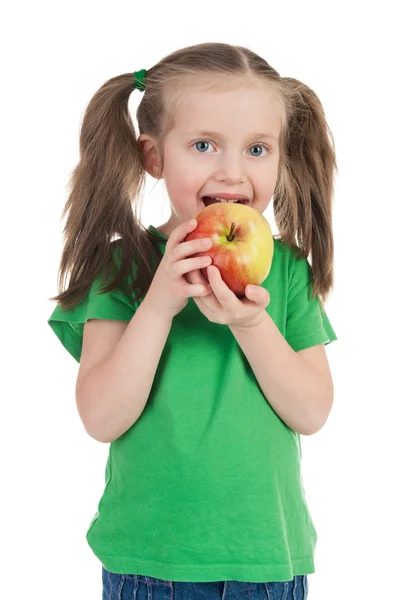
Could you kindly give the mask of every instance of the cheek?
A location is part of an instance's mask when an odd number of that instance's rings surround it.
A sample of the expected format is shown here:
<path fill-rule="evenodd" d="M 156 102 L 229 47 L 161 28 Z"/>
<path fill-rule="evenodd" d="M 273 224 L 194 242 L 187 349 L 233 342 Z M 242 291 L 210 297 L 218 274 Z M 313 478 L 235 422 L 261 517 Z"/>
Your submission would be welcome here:
<path fill-rule="evenodd" d="M 173 164 L 169 164 L 167 169 L 164 173 L 164 179 L 170 196 L 175 198 L 182 194 L 189 195 L 198 194 L 204 182 L 195 170 L 190 168 L 190 165 L 185 165 L 175 163 Z"/>
<path fill-rule="evenodd" d="M 202 185 L 187 173 L 180 171 L 174 173 L 167 178 L 167 174 L 165 174 L 165 184 L 170 201 L 175 210 L 179 213 L 184 212 L 187 208 L 195 203 L 197 195 Z"/>
<path fill-rule="evenodd" d="M 257 184 L 259 188 L 265 196 L 269 192 L 273 192 L 276 186 L 278 174 L 277 164 L 273 166 L 273 167 L 262 172 L 261 176 L 257 178 Z"/>
<path fill-rule="evenodd" d="M 172 178 L 168 180 L 168 184 L 167 185 L 170 196 L 171 195 L 174 197 L 178 196 L 182 194 L 192 194 L 197 192 L 196 185 L 192 178 L 183 176 L 183 175 L 179 177 L 176 173 Z"/>

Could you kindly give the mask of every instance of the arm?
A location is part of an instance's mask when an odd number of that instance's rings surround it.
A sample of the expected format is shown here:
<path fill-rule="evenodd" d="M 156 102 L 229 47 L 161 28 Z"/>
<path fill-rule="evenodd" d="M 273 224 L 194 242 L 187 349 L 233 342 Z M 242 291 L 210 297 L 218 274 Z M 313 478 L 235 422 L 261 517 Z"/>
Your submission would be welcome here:
<path fill-rule="evenodd" d="M 143 300 L 114 349 L 107 358 L 100 362 L 85 375 L 76 391 L 77 402 L 84 407 L 84 421 L 88 423 L 88 433 L 96 440 L 108 443 L 118 438 L 135 423 L 143 411 L 149 396 L 158 364 L 172 324 L 172 319 L 165 319 L 152 312 L 149 305 Z"/>
<path fill-rule="evenodd" d="M 247 327 L 229 327 L 245 355 L 268 402 L 281 419 L 293 430 L 304 435 L 311 435 L 321 429 L 327 420 L 333 401 L 333 384 L 323 344 L 300 352 L 295 352 L 287 342 L 266 310 L 265 316 L 258 324 Z"/>

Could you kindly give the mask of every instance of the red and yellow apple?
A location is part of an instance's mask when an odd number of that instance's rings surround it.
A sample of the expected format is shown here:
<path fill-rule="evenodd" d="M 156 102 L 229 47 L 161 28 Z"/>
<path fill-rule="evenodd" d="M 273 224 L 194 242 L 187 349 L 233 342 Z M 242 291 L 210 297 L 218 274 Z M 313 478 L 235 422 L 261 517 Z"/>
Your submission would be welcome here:
<path fill-rule="evenodd" d="M 212 247 L 206 251 L 195 253 L 194 257 L 206 255 L 212 257 L 212 264 L 219 268 L 222 279 L 237 297 L 245 297 L 245 289 L 248 284 L 259 285 L 264 281 L 270 272 L 274 251 L 274 240 L 269 224 L 263 215 L 253 207 L 237 203 L 216 202 L 203 209 L 196 217 L 198 223 L 196 229 L 186 236 L 185 241 L 209 237 L 212 241 Z M 209 281 L 206 268 L 202 268 L 201 271 L 206 280 Z"/>

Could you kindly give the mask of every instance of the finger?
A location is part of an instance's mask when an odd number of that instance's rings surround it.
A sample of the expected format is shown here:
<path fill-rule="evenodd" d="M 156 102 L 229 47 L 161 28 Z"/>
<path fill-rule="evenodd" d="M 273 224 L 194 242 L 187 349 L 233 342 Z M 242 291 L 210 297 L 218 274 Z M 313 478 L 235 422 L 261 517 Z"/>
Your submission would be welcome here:
<path fill-rule="evenodd" d="M 190 277 L 190 281 L 193 283 L 203 283 L 199 275 L 199 269 L 194 269 L 187 273 L 188 277 Z"/>
<path fill-rule="evenodd" d="M 208 294 L 212 292 L 212 288 L 208 282 L 204 277 L 202 274 L 200 269 L 197 269 L 190 271 L 190 277 L 191 281 L 195 284 L 203 284 L 207 290 Z"/>
<path fill-rule="evenodd" d="M 197 219 L 193 219 L 184 222 L 179 225 L 174 229 L 170 235 L 166 244 L 166 250 L 169 251 L 172 249 L 185 239 L 189 232 L 193 231 L 197 226 Z"/>
<path fill-rule="evenodd" d="M 188 284 L 187 286 L 183 286 L 183 291 L 185 295 L 185 297 L 189 298 L 192 297 L 200 297 L 207 296 L 209 292 L 206 290 L 204 285 L 196 285 Z"/>
<path fill-rule="evenodd" d="M 207 275 L 207 266 L 209 266 L 210 265 L 206 265 L 205 267 L 200 268 L 196 270 L 196 274 L 198 275 L 200 281 L 205 284 L 209 284 L 209 281 Z"/>
<path fill-rule="evenodd" d="M 183 241 L 176 245 L 175 247 L 168 251 L 168 255 L 171 261 L 174 262 L 189 257 L 208 256 L 207 252 L 210 248 L 212 244 L 211 238 L 197 238 L 192 240 Z"/>
<path fill-rule="evenodd" d="M 207 283 L 202 281 L 196 273 L 199 269 L 195 269 L 184 274 L 183 276 L 189 285 L 185 287 L 185 291 L 188 295 L 188 297 L 204 297 L 209 295 L 211 291 L 210 287 Z"/>
<path fill-rule="evenodd" d="M 206 268 L 210 264 L 212 259 L 206 255 L 200 255 L 202 256 L 197 256 L 179 260 L 172 259 L 171 265 L 169 267 L 174 277 L 179 277 L 184 274 L 195 270 L 201 268 Z"/>
<path fill-rule="evenodd" d="M 190 283 L 195 284 L 205 283 L 201 278 L 199 275 L 199 269 L 195 269 L 186 273 L 186 277 Z"/>
<path fill-rule="evenodd" d="M 222 305 L 232 301 L 236 296 L 230 289 L 223 280 L 221 276 L 220 270 L 215 266 L 212 265 L 207 268 L 207 272 L 210 284 L 214 293 L 216 297 Z"/>
<path fill-rule="evenodd" d="M 270 302 L 270 296 L 269 292 L 265 289 L 259 286 L 247 285 L 245 289 L 245 293 L 247 298 L 255 303 L 260 306 L 267 307 Z"/>

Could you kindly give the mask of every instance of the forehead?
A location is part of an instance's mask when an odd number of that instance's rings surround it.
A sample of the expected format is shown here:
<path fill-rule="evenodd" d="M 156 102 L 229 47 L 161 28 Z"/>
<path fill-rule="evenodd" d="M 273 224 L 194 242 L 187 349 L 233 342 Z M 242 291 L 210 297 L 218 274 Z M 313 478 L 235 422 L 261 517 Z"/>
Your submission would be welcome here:
<path fill-rule="evenodd" d="M 256 82 L 222 81 L 215 83 L 208 81 L 184 84 L 184 89 L 175 107 L 173 118 L 175 133 L 185 134 L 196 133 L 196 131 L 217 131 L 225 135 L 232 136 L 234 132 L 238 135 L 252 131 L 260 132 L 277 137 L 280 133 L 283 114 L 283 108 L 273 87 Z"/>

